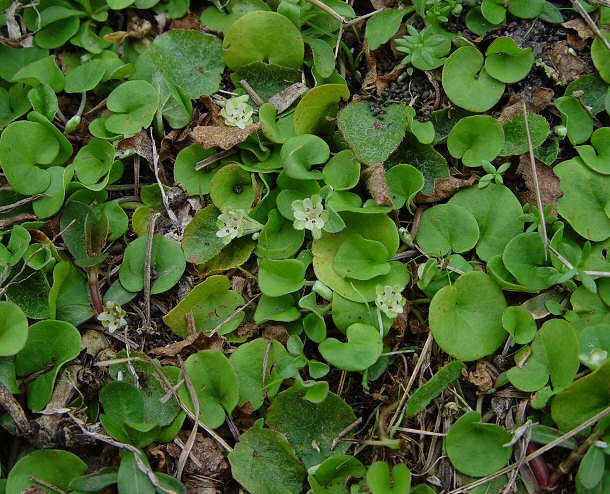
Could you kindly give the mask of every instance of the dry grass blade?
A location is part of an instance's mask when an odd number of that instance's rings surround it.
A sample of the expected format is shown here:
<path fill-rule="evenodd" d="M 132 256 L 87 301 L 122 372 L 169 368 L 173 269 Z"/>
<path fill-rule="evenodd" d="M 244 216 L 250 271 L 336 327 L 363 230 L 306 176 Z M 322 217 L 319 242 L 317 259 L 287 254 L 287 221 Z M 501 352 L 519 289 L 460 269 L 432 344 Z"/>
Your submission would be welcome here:
<path fill-rule="evenodd" d="M 178 461 L 176 477 L 180 481 L 187 461 L 194 445 L 198 429 L 198 424 L 196 420 L 187 441 L 181 453 Z M 194 408 L 194 413 L 195 417 L 199 417 L 200 413 L 200 404 L 192 382 L 185 367 L 181 357 L 178 354 L 178 362 L 183 374 L 184 380 L 190 395 Z"/>
<path fill-rule="evenodd" d="M 540 217 L 540 224 L 541 234 L 543 242 L 545 254 L 545 260 L 548 256 L 548 238 L 546 220 L 544 214 L 544 208 L 540 188 L 534 152 L 529 125 L 528 116 L 528 112 L 525 100 L 522 101 L 523 114 L 528 146 L 530 162 L 535 189 L 537 205 Z"/>
<path fill-rule="evenodd" d="M 311 4 L 315 6 L 324 11 L 340 22 L 341 24 L 345 24 L 347 22 L 346 19 L 330 7 L 319 0 L 308 0 Z"/>
<path fill-rule="evenodd" d="M 151 325 L 151 308 L 150 299 L 151 295 L 150 291 L 151 287 L 151 274 L 152 254 L 154 234 L 155 224 L 156 221 L 159 216 L 159 213 L 153 213 L 150 218 L 148 224 L 148 228 L 144 274 L 144 285 L 145 307 L 145 325 L 144 329 L 148 331 Z"/>

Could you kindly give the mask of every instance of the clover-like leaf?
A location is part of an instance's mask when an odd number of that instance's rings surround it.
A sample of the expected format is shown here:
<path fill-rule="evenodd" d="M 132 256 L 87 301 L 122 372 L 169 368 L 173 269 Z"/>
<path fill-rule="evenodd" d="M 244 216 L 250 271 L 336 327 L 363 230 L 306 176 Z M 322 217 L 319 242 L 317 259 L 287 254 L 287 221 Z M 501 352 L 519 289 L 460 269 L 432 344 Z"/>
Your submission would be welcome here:
<path fill-rule="evenodd" d="M 230 26 L 225 35 L 222 47 L 226 64 L 233 70 L 253 62 L 264 62 L 298 69 L 302 66 L 304 54 L 304 43 L 299 29 L 286 17 L 278 13 L 270 11 L 253 11 L 239 18 Z"/>
<path fill-rule="evenodd" d="M 377 328 L 366 324 L 356 323 L 347 328 L 346 334 L 347 342 L 342 342 L 334 338 L 329 338 L 320 343 L 319 348 L 320 353 L 327 362 L 341 370 L 361 372 L 365 370 L 375 363 L 380 356 L 383 350 L 383 345 L 382 338 Z"/>
<path fill-rule="evenodd" d="M 379 119 L 371 113 L 369 102 L 361 101 L 347 105 L 338 115 L 338 126 L 344 138 L 354 153 L 357 159 L 366 164 L 371 165 L 385 161 L 399 145 L 403 139 L 407 126 L 407 111 L 404 105 L 393 104 L 388 106 L 383 120 Z"/>
<path fill-rule="evenodd" d="M 112 91 L 108 97 L 106 104 L 107 108 L 113 112 L 113 115 L 107 117 L 104 123 L 106 130 L 115 134 L 129 135 L 138 133 L 143 128 L 148 127 L 151 123 L 159 105 L 159 95 L 155 89 L 150 83 L 140 80 L 134 80 L 125 82 Z"/>
<path fill-rule="evenodd" d="M 254 426 L 241 435 L 235 447 L 228 456 L 234 478 L 249 492 L 253 494 L 281 494 L 302 492 L 303 485 L 306 475 L 306 469 L 297 457 L 290 443 L 279 434 L 273 431 Z"/>
<path fill-rule="evenodd" d="M 437 292 L 431 302 L 429 319 L 431 332 L 438 345 L 447 353 L 456 358 L 466 361 L 476 360 L 485 356 L 490 355 L 506 340 L 507 335 L 502 325 L 502 314 L 507 305 L 503 294 L 496 282 L 487 274 L 480 272 L 473 271 L 460 276 L 454 284 L 443 288 Z"/>
<path fill-rule="evenodd" d="M 448 203 L 435 206 L 425 211 L 421 216 L 420 223 L 416 238 L 417 243 L 428 254 L 441 257 L 451 252 L 456 253 L 468 252 L 478 243 L 480 233 L 476 218 L 468 210 L 460 206 Z"/>
<path fill-rule="evenodd" d="M 553 171 L 560 179 L 560 187 L 564 194 L 557 202 L 557 211 L 570 225 L 578 234 L 589 240 L 596 241 L 603 241 L 610 237 L 610 217 L 608 213 L 608 206 L 610 202 L 610 190 L 605 185 L 607 177 L 595 172 L 584 163 L 579 157 L 560 163 L 554 167 Z"/>
<path fill-rule="evenodd" d="M 0 357 L 13 355 L 19 352 L 25 345 L 28 335 L 28 324 L 27 317 L 18 306 L 10 302 L 2 301 L 0 304 Z"/>
<path fill-rule="evenodd" d="M 149 56 L 154 67 L 162 71 L 164 75 L 174 84 L 184 90 L 190 99 L 196 99 L 203 95 L 209 95 L 217 91 L 220 84 L 222 72 L 224 68 L 224 61 L 220 42 L 216 37 L 193 30 L 171 30 L 157 37 L 149 48 Z"/>
<path fill-rule="evenodd" d="M 462 159 L 462 162 L 469 167 L 480 167 L 483 160 L 491 161 L 499 155 L 504 143 L 504 132 L 502 127 L 496 119 L 487 115 L 477 115 L 461 119 L 453 128 L 450 133 L 447 140 L 447 146 L 450 153 L 453 157 Z"/>
<path fill-rule="evenodd" d="M 230 289 L 230 282 L 226 276 L 217 275 L 208 277 L 205 281 L 195 286 L 183 300 L 164 316 L 163 320 L 176 335 L 183 336 L 188 334 L 188 330 L 186 317 L 189 313 L 193 314 L 196 330 L 201 331 L 210 336 L 215 332 L 222 335 L 232 332 L 240 325 L 244 318 L 244 312 L 235 312 L 235 309 L 245 303 L 243 297 L 236 292 Z"/>
<path fill-rule="evenodd" d="M 482 189 L 474 186 L 461 190 L 454 195 L 448 203 L 459 206 L 469 211 L 474 217 L 478 225 L 480 234 L 476 249 L 477 254 L 482 260 L 487 261 L 494 256 L 502 253 L 507 243 L 517 235 L 523 232 L 523 223 L 520 218 L 522 208 L 518 199 L 507 187 L 497 184 L 490 184 Z"/>
<path fill-rule="evenodd" d="M 366 239 L 358 234 L 354 234 L 345 240 L 339 247 L 334 260 L 334 269 L 341 277 L 362 280 L 369 280 L 377 276 L 389 274 L 390 270 L 390 265 L 388 262 L 388 251 L 383 243 L 373 240 Z"/>
<path fill-rule="evenodd" d="M 581 158 L 587 166 L 596 172 L 605 175 L 610 175 L 610 128 L 604 127 L 594 131 L 591 137 L 591 145 L 586 145 L 576 146 L 575 148 Z"/>
<path fill-rule="evenodd" d="M 26 385 L 28 400 L 28 405 L 31 410 L 40 410 L 44 408 L 51 398 L 56 378 L 61 367 L 67 362 L 77 357 L 80 352 L 81 337 L 79 332 L 73 325 L 62 321 L 44 320 L 30 326 L 28 338 L 25 345 L 15 357 L 15 368 L 18 376 L 26 376 L 45 369 L 46 371 Z"/>
<path fill-rule="evenodd" d="M 226 356 L 222 352 L 214 350 L 203 350 L 192 355 L 187 359 L 184 366 L 196 392 L 200 407 L 200 420 L 210 428 L 216 428 L 224 423 L 226 414 L 230 414 L 237 405 L 239 398 L 239 385 L 236 373 Z M 189 410 L 194 411 L 194 405 L 187 387 L 183 385 L 179 390 L 179 395 Z"/>
<path fill-rule="evenodd" d="M 492 77 L 504 83 L 515 83 L 527 76 L 534 62 L 534 54 L 531 48 L 521 49 L 511 37 L 502 37 L 494 40 L 486 50 L 485 68 L 488 74 Z"/>
<path fill-rule="evenodd" d="M 173 287 L 180 279 L 186 267 L 186 262 L 180 244 L 166 237 L 155 234 L 153 238 L 150 270 L 156 274 L 152 279 L 150 289 L 152 294 L 162 293 Z M 122 286 L 133 293 L 144 289 L 145 265 L 147 254 L 147 246 L 148 238 L 142 237 L 130 243 L 125 250 L 123 261 L 119 272 L 119 276 Z"/>
<path fill-rule="evenodd" d="M 74 454 L 67 451 L 50 449 L 34 451 L 23 457 L 13 466 L 9 473 L 6 483 L 6 494 L 19 494 L 30 489 L 37 489 L 42 490 L 39 483 L 35 479 L 41 480 L 65 492 L 70 492 L 69 484 L 74 479 L 84 474 L 88 468 L 87 464 L 80 458 Z"/>
<path fill-rule="evenodd" d="M 443 68 L 442 79 L 443 88 L 451 101 L 460 107 L 473 112 L 485 112 L 494 106 L 500 99 L 504 91 L 504 84 L 490 76 L 484 67 L 484 58 L 477 48 L 472 46 L 464 46 L 455 51 L 446 61 Z"/>
<path fill-rule="evenodd" d="M 305 398 L 305 391 L 293 387 L 276 395 L 267 413 L 266 422 L 270 428 L 285 436 L 294 449 L 297 455 L 307 468 L 317 465 L 335 454 L 345 453 L 350 446 L 346 443 L 333 445 L 334 438 L 338 437 L 344 429 L 355 421 L 356 417 L 351 407 L 340 397 L 333 393 L 329 393 L 321 403 L 313 403 Z"/>
<path fill-rule="evenodd" d="M 580 366 L 578 342 L 574 328 L 571 323 L 561 319 L 553 319 L 546 322 L 538 332 L 531 346 L 531 353 L 523 365 L 509 369 L 507 373 L 508 380 L 521 391 L 534 392 L 545 386 L 550 378 L 554 388 L 561 388 L 570 384 L 576 375 Z"/>
<path fill-rule="evenodd" d="M 481 416 L 479 412 L 468 412 L 454 423 L 445 441 L 445 449 L 452 464 L 457 470 L 464 474 L 475 477 L 483 477 L 499 470 L 507 464 L 512 454 L 512 446 L 503 446 L 511 441 L 512 437 L 502 426 L 481 422 Z"/>

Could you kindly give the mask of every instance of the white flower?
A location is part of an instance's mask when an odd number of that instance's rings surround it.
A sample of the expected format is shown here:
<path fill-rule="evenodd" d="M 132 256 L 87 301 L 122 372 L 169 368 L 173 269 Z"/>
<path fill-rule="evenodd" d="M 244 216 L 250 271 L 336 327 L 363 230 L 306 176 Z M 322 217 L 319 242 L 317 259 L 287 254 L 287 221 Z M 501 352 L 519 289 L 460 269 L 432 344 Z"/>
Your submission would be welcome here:
<path fill-rule="evenodd" d="M 377 286 L 376 291 L 377 296 L 375 302 L 377 307 L 389 318 L 393 319 L 403 312 L 403 307 L 407 301 L 401 294 L 401 287 L 397 285 L 393 286 Z"/>
<path fill-rule="evenodd" d="M 106 302 L 106 307 L 102 313 L 97 316 L 97 319 L 101 322 L 103 327 L 107 329 L 111 333 L 118 329 L 127 325 L 127 323 L 124 318 L 126 311 L 122 309 L 120 305 L 112 301 Z"/>
<path fill-rule="evenodd" d="M 225 245 L 229 243 L 234 239 L 240 237 L 260 231 L 264 226 L 248 216 L 244 210 L 240 209 L 235 210 L 230 206 L 226 206 L 218 217 L 217 226 L 219 229 L 216 233 L 217 237 L 221 238 Z"/>
<path fill-rule="evenodd" d="M 227 126 L 236 126 L 241 129 L 243 129 L 247 126 L 252 124 L 253 108 L 246 102 L 250 99 L 248 95 L 244 95 L 229 99 L 222 105 L 224 106 L 220 112 L 224 119 Z"/>
<path fill-rule="evenodd" d="M 329 220 L 330 216 L 328 212 L 324 210 L 321 197 L 318 193 L 311 197 L 303 200 L 296 200 L 292 202 L 293 215 L 295 219 L 292 226 L 297 230 L 307 229 L 311 231 L 314 239 L 319 239 L 321 236 L 322 229 Z"/>

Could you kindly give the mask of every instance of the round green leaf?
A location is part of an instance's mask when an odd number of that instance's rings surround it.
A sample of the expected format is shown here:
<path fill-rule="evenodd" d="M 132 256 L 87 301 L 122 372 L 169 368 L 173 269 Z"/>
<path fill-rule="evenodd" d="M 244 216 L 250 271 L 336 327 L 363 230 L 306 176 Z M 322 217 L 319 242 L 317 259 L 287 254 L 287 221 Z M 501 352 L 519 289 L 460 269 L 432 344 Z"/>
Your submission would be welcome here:
<path fill-rule="evenodd" d="M 381 242 L 366 239 L 358 234 L 354 234 L 346 239 L 340 246 L 334 260 L 334 269 L 342 278 L 350 278 L 360 280 L 368 280 L 377 276 L 386 275 L 390 272 L 390 266 L 388 262 L 388 252 L 385 246 Z"/>
<path fill-rule="evenodd" d="M 491 161 L 498 156 L 504 144 L 504 132 L 500 123 L 493 117 L 486 115 L 476 115 L 461 119 L 453 128 L 450 133 L 447 140 L 447 146 L 450 153 L 453 157 L 462 159 L 462 162 L 469 167 L 480 167 L 483 160 Z"/>
<path fill-rule="evenodd" d="M 230 414 L 237 405 L 239 398 L 238 383 L 237 376 L 227 357 L 221 351 L 211 350 L 204 350 L 192 355 L 187 359 L 184 366 L 196 392 L 200 407 L 200 420 L 210 428 L 216 428 L 224 423 L 226 414 Z M 179 390 L 179 395 L 189 410 L 194 411 L 194 406 L 187 388 L 184 384 Z"/>
<path fill-rule="evenodd" d="M 506 37 L 502 37 L 494 40 L 486 50 L 485 68 L 488 74 L 492 77 L 504 83 L 515 83 L 526 77 L 530 71 L 534 61 L 534 55 L 531 48 L 521 49 L 512 38 Z"/>
<path fill-rule="evenodd" d="M 105 127 L 107 131 L 117 134 L 129 135 L 138 133 L 143 128 L 149 127 L 155 114 L 159 105 L 159 95 L 153 86 L 147 82 L 142 80 L 134 80 L 125 82 L 112 91 L 108 97 L 106 104 L 107 108 L 114 113 L 105 120 Z"/>
<path fill-rule="evenodd" d="M 524 19 L 532 19 L 537 17 L 543 13 L 546 2 L 545 0 L 511 0 L 508 7 L 509 12 L 515 16 Z"/>
<path fill-rule="evenodd" d="M 602 79 L 606 82 L 610 84 L 610 53 L 601 40 L 596 37 L 595 38 L 591 46 L 591 57 L 594 65 Z M 610 33 L 606 30 L 602 30 L 603 35 L 610 40 Z"/>
<path fill-rule="evenodd" d="M 610 175 L 610 128 L 604 127 L 594 131 L 591 137 L 591 145 L 576 146 L 575 148 L 581 158 L 587 166 L 596 172 L 605 175 Z"/>
<path fill-rule="evenodd" d="M 258 257 L 266 257 L 274 259 L 285 259 L 293 257 L 298 251 L 302 245 L 304 240 L 305 234 L 304 230 L 295 230 L 293 227 L 293 222 L 286 219 L 282 215 L 277 209 L 272 209 L 268 215 L 268 220 L 260 234 L 255 252 Z"/>
<path fill-rule="evenodd" d="M 460 253 L 469 251 L 476 245 L 479 239 L 479 229 L 476 218 L 466 209 L 460 206 L 448 203 L 438 205 L 428 209 L 421 215 L 420 222 L 416 238 L 418 245 L 427 253 L 434 256 L 441 257 L 449 253 Z"/>
<path fill-rule="evenodd" d="M 6 485 L 6 494 L 20 494 L 30 488 L 36 488 L 45 492 L 55 492 L 29 479 L 33 477 L 45 481 L 65 492 L 70 492 L 69 484 L 74 479 L 84 474 L 88 468 L 87 464 L 77 456 L 67 451 L 59 450 L 38 450 L 31 453 L 19 460 L 10 471 Z"/>
<path fill-rule="evenodd" d="M 96 138 L 92 138 L 89 143 L 81 148 L 73 160 L 76 174 L 80 182 L 86 186 L 93 186 L 93 190 L 101 190 L 96 186 L 103 177 L 108 175 L 114 160 L 115 152 L 114 147 L 107 141 Z M 102 188 L 107 184 L 103 183 Z"/>
<path fill-rule="evenodd" d="M 294 124 L 294 132 L 296 135 L 311 134 L 323 134 L 334 130 L 334 126 L 329 123 L 328 119 L 333 119 L 337 113 L 340 100 L 347 101 L 350 95 L 349 89 L 343 84 L 324 84 L 314 88 L 305 94 L 295 109 Z"/>
<path fill-rule="evenodd" d="M 220 210 L 228 206 L 246 211 L 249 211 L 257 195 L 257 191 L 251 174 L 242 168 L 237 163 L 233 163 L 220 168 L 214 175 L 210 183 L 210 197 L 214 205 Z"/>
<path fill-rule="evenodd" d="M 318 348 L 320 353 L 327 362 L 341 370 L 361 372 L 365 370 L 375 363 L 380 356 L 383 350 L 383 341 L 378 329 L 366 324 L 356 323 L 347 328 L 346 332 L 347 342 L 341 342 L 334 338 L 329 338 L 320 343 Z"/>
<path fill-rule="evenodd" d="M 359 181 L 360 175 L 360 164 L 353 154 L 350 150 L 343 150 L 338 153 L 327 162 L 323 169 L 324 181 L 331 186 L 337 191 L 348 190 L 356 186 Z"/>
<path fill-rule="evenodd" d="M 27 317 L 18 306 L 10 302 L 1 301 L 0 304 L 0 357 L 13 355 L 19 352 L 24 346 L 28 337 L 28 324 Z"/>
<path fill-rule="evenodd" d="M 306 267 L 301 261 L 294 259 L 275 260 L 269 259 L 261 259 L 259 262 L 259 275 L 258 280 L 261 291 L 266 295 L 274 297 L 278 297 L 301 289 L 305 283 L 305 277 Z"/>
<path fill-rule="evenodd" d="M 467 110 L 475 112 L 485 112 L 494 106 L 500 99 L 504 91 L 504 84 L 491 77 L 484 68 L 484 58 L 477 48 L 470 46 L 464 46 L 455 51 L 444 64 L 442 76 L 442 85 L 449 99 L 458 106 Z"/>
<path fill-rule="evenodd" d="M 490 355 L 502 345 L 506 339 L 507 335 L 502 325 L 502 315 L 506 305 L 504 295 L 494 280 L 485 273 L 473 271 L 463 275 L 452 285 L 447 286 L 438 291 L 431 302 L 429 316 L 430 329 L 437 344 L 448 354 L 465 361 L 471 361 Z"/>
<path fill-rule="evenodd" d="M 240 325 L 244 318 L 244 312 L 234 312 L 239 307 L 245 303 L 243 297 L 238 293 L 230 289 L 231 284 L 226 276 L 209 276 L 205 281 L 195 286 L 184 299 L 162 318 L 164 323 L 168 325 L 173 332 L 179 336 L 184 336 L 188 334 L 186 315 L 191 312 L 193 316 L 196 330 L 201 331 L 210 336 L 215 332 L 222 335 L 232 332 Z"/>
<path fill-rule="evenodd" d="M 561 388 L 570 384 L 576 375 L 580 366 L 578 340 L 573 326 L 567 321 L 560 319 L 553 319 L 546 322 L 539 331 L 531 346 L 531 353 L 523 365 L 509 369 L 507 376 L 511 383 L 520 390 L 528 392 L 534 392 L 546 385 L 550 376 L 553 388 Z"/>
<path fill-rule="evenodd" d="M 552 284 L 549 280 L 550 276 L 557 274 L 557 270 L 553 267 L 549 265 L 549 261 L 545 255 L 544 246 L 540 233 L 536 232 L 527 232 L 518 235 L 514 238 L 506 245 L 502 258 L 503 263 L 506 268 L 515 278 L 520 285 L 531 291 L 536 292 L 544 289 Z"/>
<path fill-rule="evenodd" d="M 210 192 L 210 184 L 215 172 L 208 167 L 198 171 L 195 169 L 198 162 L 213 155 L 214 149 L 203 149 L 197 144 L 193 144 L 179 151 L 174 164 L 174 180 L 184 188 L 190 196 L 202 196 Z"/>
<path fill-rule="evenodd" d="M 29 327 L 29 334 L 25 345 L 15 358 L 15 368 L 18 376 L 27 376 L 43 369 L 47 369 L 50 363 L 55 362 L 51 368 L 26 385 L 28 400 L 28 405 L 31 410 L 40 410 L 44 408 L 51 398 L 57 374 L 62 366 L 67 362 L 77 357 L 80 352 L 81 337 L 77 329 L 67 322 L 51 320 L 43 320 Z"/>
<path fill-rule="evenodd" d="M 230 27 L 225 35 L 222 47 L 226 63 L 232 70 L 253 62 L 262 62 L 280 65 L 298 69 L 302 66 L 304 54 L 304 46 L 303 39 L 299 30 L 287 17 L 272 11 L 257 11 L 251 12 L 236 20 Z"/>
<path fill-rule="evenodd" d="M 305 392 L 293 387 L 276 395 L 267 413 L 266 422 L 270 428 L 285 436 L 294 449 L 297 455 L 307 468 L 317 465 L 333 455 L 344 453 L 349 449 L 349 443 L 338 443 L 336 448 L 332 448 L 334 438 L 338 437 L 342 431 L 356 420 L 356 416 L 350 406 L 340 397 L 333 393 L 328 393 L 325 400 L 319 403 L 314 403 L 304 398 Z"/>
<path fill-rule="evenodd" d="M 301 180 L 317 180 L 323 178 L 322 172 L 318 170 L 313 171 L 309 169 L 315 165 L 325 163 L 330 156 L 330 150 L 328 144 L 318 136 L 306 134 L 295 136 L 290 138 L 282 145 L 281 152 L 281 157 L 286 175 L 291 178 Z"/>
<path fill-rule="evenodd" d="M 423 189 L 425 180 L 422 172 L 413 166 L 405 164 L 400 164 L 392 167 L 386 172 L 386 180 L 388 187 L 389 194 L 392 200 L 393 208 L 398 209 L 406 205 L 410 207 L 413 200 L 417 194 Z"/>
<path fill-rule="evenodd" d="M 92 90 L 100 83 L 106 72 L 106 64 L 101 60 L 93 59 L 73 69 L 66 75 L 64 92 L 71 93 L 83 93 Z"/>
<path fill-rule="evenodd" d="M 561 179 L 560 184 L 563 195 L 557 202 L 557 211 L 570 225 L 578 234 L 592 241 L 603 241 L 610 237 L 610 217 L 608 213 L 608 206 L 610 202 L 610 188 L 606 187 L 607 177 L 599 174 L 590 169 L 579 157 L 557 164 L 554 169 L 555 174 Z"/>
<path fill-rule="evenodd" d="M 527 344 L 533 340 L 537 330 L 536 323 L 530 312 L 520 306 L 512 306 L 506 308 L 502 317 L 502 322 L 503 326 L 514 339 L 516 343 L 523 345 Z"/>
<path fill-rule="evenodd" d="M 482 477 L 495 473 L 507 464 L 512 454 L 512 446 L 505 447 L 504 444 L 509 443 L 512 438 L 511 434 L 498 425 L 481 422 L 481 416 L 479 412 L 469 412 L 459 418 L 450 430 L 445 442 L 445 449 L 452 464 L 461 473 L 474 477 Z"/>
<path fill-rule="evenodd" d="M 180 244 L 166 237 L 155 234 L 152 243 L 151 268 L 151 294 L 163 293 L 173 287 L 180 279 L 186 267 L 186 262 Z M 120 281 L 124 288 L 132 292 L 138 292 L 144 288 L 144 273 L 148 237 L 140 237 L 129 244 L 124 252 L 123 262 L 119 271 Z"/>
<path fill-rule="evenodd" d="M 229 361 L 235 370 L 239 383 L 239 405 L 250 404 L 253 410 L 258 410 L 263 404 L 266 397 L 273 398 L 279 391 L 282 381 L 274 365 L 284 357 L 288 355 L 283 346 L 277 340 L 267 340 L 263 338 L 259 338 L 240 345 L 230 354 Z M 263 379 L 263 371 L 267 372 Z"/>
<path fill-rule="evenodd" d="M 476 249 L 477 254 L 483 261 L 488 261 L 494 256 L 502 253 L 507 243 L 517 235 L 523 232 L 523 222 L 519 219 L 522 212 L 521 204 L 515 195 L 505 186 L 493 183 L 482 189 L 475 186 L 460 190 L 447 203 L 460 206 L 470 212 L 474 217 L 478 225 L 480 234 Z"/>
<path fill-rule="evenodd" d="M 154 67 L 162 71 L 169 80 L 185 91 L 190 99 L 196 99 L 203 95 L 210 95 L 218 90 L 224 66 L 223 56 L 220 42 L 216 37 L 193 30 L 170 30 L 155 39 L 149 49 L 150 58 Z"/>
<path fill-rule="evenodd" d="M 301 493 L 306 475 L 306 469 L 298 459 L 290 443 L 280 435 L 273 431 L 254 426 L 241 435 L 238 442 L 228 456 L 233 476 L 247 491 L 253 494 L 272 494 Z"/>
<path fill-rule="evenodd" d="M 483 0 L 481 4 L 481 13 L 485 20 L 495 26 L 496 25 L 504 23 L 506 16 L 506 7 L 505 0 Z"/>

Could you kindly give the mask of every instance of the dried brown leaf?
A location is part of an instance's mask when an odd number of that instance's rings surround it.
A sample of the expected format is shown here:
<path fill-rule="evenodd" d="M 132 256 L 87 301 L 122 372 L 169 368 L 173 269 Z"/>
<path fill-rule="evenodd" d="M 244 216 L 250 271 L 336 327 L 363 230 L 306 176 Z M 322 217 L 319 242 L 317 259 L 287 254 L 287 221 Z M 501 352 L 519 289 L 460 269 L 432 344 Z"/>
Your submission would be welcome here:
<path fill-rule="evenodd" d="M 378 163 L 368 167 L 364 170 L 363 175 L 366 184 L 372 197 L 378 205 L 392 206 L 392 201 L 389 192 L 386 179 L 385 169 L 382 163 Z"/>
<path fill-rule="evenodd" d="M 199 20 L 199 16 L 192 12 L 188 12 L 183 18 L 177 19 L 172 20 L 170 27 L 171 30 L 193 30 L 200 31 L 203 26 Z"/>
<path fill-rule="evenodd" d="M 262 127 L 262 122 L 257 122 L 243 129 L 237 127 L 221 126 L 201 126 L 195 127 L 192 131 L 191 136 L 193 140 L 205 149 L 215 147 L 227 150 L 244 141 L 251 135 L 259 131 Z"/>
<path fill-rule="evenodd" d="M 476 181 L 476 177 L 471 174 L 456 174 L 449 177 L 440 179 L 435 179 L 433 193 L 429 196 L 419 193 L 417 195 L 415 199 L 415 203 L 420 204 L 424 204 L 435 203 L 447 200 L 451 197 L 458 191 L 463 188 L 473 185 Z"/>
<path fill-rule="evenodd" d="M 153 160 L 152 147 L 152 143 L 150 138 L 145 130 L 142 130 L 139 134 L 120 141 L 117 146 L 117 150 L 121 152 L 132 150 L 151 164 Z"/>
<path fill-rule="evenodd" d="M 557 73 L 552 75 L 559 82 L 564 83 L 573 81 L 585 74 L 589 72 L 588 65 L 582 59 L 575 55 L 566 41 L 557 41 L 551 45 L 550 49 L 545 52 Z"/>
<path fill-rule="evenodd" d="M 503 109 L 498 119 L 499 123 L 504 123 L 514 117 L 523 114 L 522 99 L 525 99 L 529 113 L 539 113 L 552 103 L 554 98 L 554 92 L 552 89 L 539 87 L 525 89 L 519 93 L 512 94 L 509 99 L 508 103 Z"/>
<path fill-rule="evenodd" d="M 540 160 L 536 159 L 536 169 L 540 190 L 540 194 L 543 206 L 553 205 L 552 214 L 556 214 L 556 204 L 558 199 L 562 196 L 562 192 L 559 187 L 560 181 L 551 168 Z M 515 194 L 522 203 L 536 204 L 537 200 L 533 174 L 528 153 L 521 155 L 519 165 L 515 173 L 525 181 L 526 191 L 515 190 Z"/>
<path fill-rule="evenodd" d="M 576 31 L 579 37 L 584 40 L 594 38 L 595 34 L 581 17 L 577 17 L 561 24 L 564 27 Z"/>

